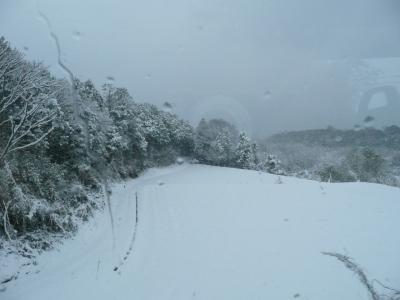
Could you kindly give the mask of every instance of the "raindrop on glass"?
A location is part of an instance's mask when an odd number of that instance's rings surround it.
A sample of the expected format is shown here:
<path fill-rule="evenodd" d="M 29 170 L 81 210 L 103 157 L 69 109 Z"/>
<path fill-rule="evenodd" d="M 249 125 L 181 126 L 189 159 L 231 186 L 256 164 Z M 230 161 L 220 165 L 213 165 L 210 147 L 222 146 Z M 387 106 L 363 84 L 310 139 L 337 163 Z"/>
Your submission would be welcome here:
<path fill-rule="evenodd" d="M 73 38 L 78 41 L 81 39 L 82 35 L 80 31 L 75 30 L 74 32 L 73 30 Z"/>
<path fill-rule="evenodd" d="M 163 111 L 171 113 L 173 109 L 173 105 L 170 102 L 166 101 L 165 103 L 164 101 L 163 107 L 162 105 Z"/>
<path fill-rule="evenodd" d="M 309 83 L 305 83 L 303 86 L 303 90 L 306 91 L 310 89 L 310 84 Z"/>
<path fill-rule="evenodd" d="M 374 117 L 373 117 L 369 115 L 366 117 L 365 116 L 364 123 L 372 123 L 370 122 L 374 121 Z"/>
<path fill-rule="evenodd" d="M 265 90 L 263 94 L 264 98 L 266 99 L 270 99 L 272 95 L 271 91 L 267 90 Z"/>
<path fill-rule="evenodd" d="M 107 76 L 106 78 L 108 83 L 110 84 L 114 83 L 115 79 L 113 76 Z"/>
<path fill-rule="evenodd" d="M 343 139 L 343 137 L 341 136 L 336 136 L 335 138 L 335 142 L 341 142 Z"/>

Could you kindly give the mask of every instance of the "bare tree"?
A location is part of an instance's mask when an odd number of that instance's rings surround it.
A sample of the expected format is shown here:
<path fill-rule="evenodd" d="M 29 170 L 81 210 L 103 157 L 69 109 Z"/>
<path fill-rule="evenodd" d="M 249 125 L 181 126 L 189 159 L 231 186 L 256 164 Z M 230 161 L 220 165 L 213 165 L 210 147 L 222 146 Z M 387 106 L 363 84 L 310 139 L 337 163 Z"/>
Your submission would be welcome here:
<path fill-rule="evenodd" d="M 55 79 L 51 77 L 45 67 L 37 63 L 29 63 L 24 60 L 22 55 L 17 51 L 11 48 L 3 38 L 0 38 L 0 164 L 4 162 L 6 156 L 12 152 L 30 147 L 39 143 L 53 130 L 52 123 L 56 117 L 58 112 L 57 107 L 57 102 L 55 98 L 59 88 L 59 82 Z"/>
<path fill-rule="evenodd" d="M 16 50 L 11 48 L 4 38 L 0 38 L 0 166 L 4 171 L 13 192 L 13 196 L 7 200 L 3 199 L 0 207 L 0 211 L 3 220 L 2 225 L 7 238 L 11 240 L 12 228 L 8 214 L 13 204 L 24 200 L 24 194 L 17 184 L 14 178 L 10 167 L 5 157 L 13 152 L 31 147 L 43 141 L 48 134 L 53 130 L 53 121 L 57 116 L 59 111 L 56 96 L 61 86 L 59 81 L 52 77 L 44 66 L 39 63 L 30 63 L 25 61 L 23 55 Z"/>

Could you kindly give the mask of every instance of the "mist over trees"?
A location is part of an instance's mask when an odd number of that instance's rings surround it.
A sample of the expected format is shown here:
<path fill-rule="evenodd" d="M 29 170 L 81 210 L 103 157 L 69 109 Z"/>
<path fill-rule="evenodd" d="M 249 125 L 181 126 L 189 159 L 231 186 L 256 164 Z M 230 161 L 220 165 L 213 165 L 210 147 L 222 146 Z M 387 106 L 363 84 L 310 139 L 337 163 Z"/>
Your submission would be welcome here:
<path fill-rule="evenodd" d="M 323 129 L 281 133 L 270 137 L 264 141 L 260 141 L 260 146 L 277 155 L 281 161 L 283 168 L 289 175 L 330 182 L 352 182 L 356 181 L 380 183 L 396 186 L 400 186 L 400 165 L 399 161 L 400 139 L 400 128 L 396 126 L 391 126 L 381 129 L 377 129 L 369 127 L 346 130 L 341 130 L 330 127 Z"/>
<path fill-rule="evenodd" d="M 258 147 L 256 143 L 251 141 L 250 137 L 243 132 L 239 132 L 232 124 L 220 119 L 214 119 L 207 121 L 203 118 L 196 129 L 195 140 L 195 148 L 194 155 L 197 160 L 201 163 L 219 166 L 232 167 L 244 169 L 251 169 L 255 170 L 261 169 L 263 165 L 259 163 L 259 158 Z"/>

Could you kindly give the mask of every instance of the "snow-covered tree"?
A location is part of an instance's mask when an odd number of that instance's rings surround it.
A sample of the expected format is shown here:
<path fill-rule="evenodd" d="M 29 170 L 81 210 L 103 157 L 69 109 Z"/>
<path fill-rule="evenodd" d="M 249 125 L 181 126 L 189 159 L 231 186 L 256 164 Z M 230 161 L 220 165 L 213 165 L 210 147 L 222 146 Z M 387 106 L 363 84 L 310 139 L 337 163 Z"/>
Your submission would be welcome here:
<path fill-rule="evenodd" d="M 55 119 L 58 113 L 58 104 L 55 95 L 59 87 L 59 82 L 50 76 L 47 70 L 40 64 L 26 62 L 20 53 L 8 45 L 4 38 L 0 38 L 0 163 L 4 162 L 5 157 L 10 153 L 20 150 L 28 148 L 42 141 L 53 129 L 52 123 Z"/>
<path fill-rule="evenodd" d="M 204 119 L 202 119 L 199 124 L 196 130 L 195 147 L 195 157 L 201 162 L 214 165 L 229 166 L 235 166 L 233 155 L 238 137 L 239 134 L 234 126 L 223 120 L 219 119 L 213 119 L 208 122 Z"/>
<path fill-rule="evenodd" d="M 354 149 L 348 154 L 346 158 L 345 163 L 350 169 L 353 176 L 357 178 L 357 180 L 369 182 L 380 182 L 384 172 L 385 162 L 381 155 L 369 148 L 362 148 L 360 149 Z"/>
<path fill-rule="evenodd" d="M 262 170 L 272 174 L 283 175 L 284 173 L 283 169 L 281 165 L 281 161 L 274 155 L 270 154 L 268 154 L 266 158 L 262 164 L 261 168 Z"/>
<path fill-rule="evenodd" d="M 255 159 L 250 139 L 245 133 L 241 133 L 239 136 L 239 140 L 235 153 L 235 159 L 237 167 L 244 169 L 254 169 L 255 165 Z"/>
<path fill-rule="evenodd" d="M 201 119 L 196 129 L 195 146 L 195 155 L 198 160 L 203 163 L 209 163 L 209 155 L 211 146 L 212 138 L 208 124 L 206 120 L 205 119 Z"/>
<path fill-rule="evenodd" d="M 210 154 L 213 158 L 215 161 L 217 165 L 226 166 L 230 165 L 232 161 L 233 149 L 232 141 L 231 137 L 229 133 L 226 129 L 222 129 L 218 134 L 215 139 L 215 140 L 212 144 L 212 150 Z"/>

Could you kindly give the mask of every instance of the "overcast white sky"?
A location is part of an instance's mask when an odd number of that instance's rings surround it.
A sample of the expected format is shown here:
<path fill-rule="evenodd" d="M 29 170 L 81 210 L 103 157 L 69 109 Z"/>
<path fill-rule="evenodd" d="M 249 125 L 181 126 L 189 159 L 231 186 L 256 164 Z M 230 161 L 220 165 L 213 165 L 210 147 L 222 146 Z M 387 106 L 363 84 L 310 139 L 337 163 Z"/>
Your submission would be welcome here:
<path fill-rule="evenodd" d="M 393 76 L 400 75 L 398 58 L 400 51 L 400 0 L 337 0 L 333 1 L 309 0 L 158 0 L 134 1 L 110 0 L 37 0 L 0 0 L 0 35 L 4 35 L 14 46 L 25 51 L 29 59 L 42 60 L 59 76 L 65 76 L 57 64 L 57 52 L 46 25 L 39 16 L 39 10 L 47 16 L 60 41 L 63 60 L 79 79 L 92 79 L 99 87 L 109 75 L 114 77 L 116 85 L 127 87 L 136 101 L 160 104 L 166 101 L 174 103 L 176 112 L 194 122 L 203 116 L 224 117 L 249 132 L 260 136 L 279 131 L 327 126 L 350 127 L 355 124 L 354 109 L 355 104 L 348 86 L 348 61 L 376 58 L 375 65 L 386 64 Z"/>

